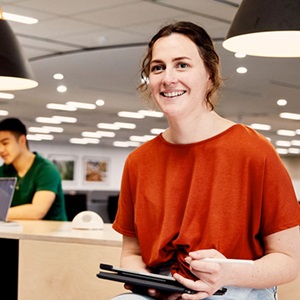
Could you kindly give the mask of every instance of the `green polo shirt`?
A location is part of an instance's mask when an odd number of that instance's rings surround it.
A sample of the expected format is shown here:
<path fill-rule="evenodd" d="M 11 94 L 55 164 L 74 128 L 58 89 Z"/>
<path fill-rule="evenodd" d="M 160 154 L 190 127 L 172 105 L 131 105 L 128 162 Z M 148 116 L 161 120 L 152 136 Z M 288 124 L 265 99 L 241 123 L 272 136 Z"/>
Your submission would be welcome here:
<path fill-rule="evenodd" d="M 41 156 L 37 153 L 35 153 L 36 156 L 32 165 L 25 175 L 26 176 L 20 178 L 12 164 L 8 165 L 4 164 L 0 167 L 0 177 L 17 177 L 17 182 L 15 191 L 11 206 L 16 206 L 31 203 L 35 192 L 40 191 L 52 191 L 56 194 L 55 200 L 47 214 L 43 219 L 46 220 L 57 220 L 66 221 L 67 219 L 64 195 L 62 188 L 62 182 L 60 174 L 56 166 L 50 161 Z"/>

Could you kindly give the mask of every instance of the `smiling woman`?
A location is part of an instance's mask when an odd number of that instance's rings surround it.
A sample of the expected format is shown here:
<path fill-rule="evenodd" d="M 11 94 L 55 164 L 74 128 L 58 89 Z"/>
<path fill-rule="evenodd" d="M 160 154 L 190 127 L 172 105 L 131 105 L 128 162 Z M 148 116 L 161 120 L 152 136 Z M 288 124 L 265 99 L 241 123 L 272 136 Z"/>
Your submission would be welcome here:
<path fill-rule="evenodd" d="M 194 290 L 196 294 L 163 294 L 159 290 L 149 289 L 145 295 L 135 295 L 136 299 L 216 299 L 212 295 L 222 287 L 228 289 L 222 299 L 249 300 L 275 300 L 278 285 L 295 279 L 300 269 L 300 241 L 299 236 L 300 210 L 291 180 L 278 154 L 267 139 L 250 127 L 235 123 L 218 115 L 214 110 L 221 81 L 219 71 L 219 59 L 211 39 L 203 28 L 191 22 L 174 22 L 162 28 L 150 41 L 145 59 L 142 64 L 142 78 L 149 78 L 138 87 L 167 117 L 169 128 L 128 155 L 124 167 L 118 209 L 113 228 L 124 236 L 120 267 L 143 272 L 170 274 L 187 288 Z M 222 263 L 228 258 L 240 261 L 251 260 L 252 264 L 236 264 Z M 116 296 L 116 299 L 134 299 L 132 294 Z M 125 285 L 126 288 L 136 292 L 134 286 Z"/>

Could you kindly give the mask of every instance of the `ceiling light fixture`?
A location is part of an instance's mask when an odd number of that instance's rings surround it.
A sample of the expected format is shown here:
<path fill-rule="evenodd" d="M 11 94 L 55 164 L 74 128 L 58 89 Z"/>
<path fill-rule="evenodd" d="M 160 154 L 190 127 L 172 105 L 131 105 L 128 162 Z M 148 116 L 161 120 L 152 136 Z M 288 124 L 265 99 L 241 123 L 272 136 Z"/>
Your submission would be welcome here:
<path fill-rule="evenodd" d="M 235 52 L 242 52 L 248 55 L 267 57 L 300 57 L 300 1 L 290 0 L 243 0 L 235 16 L 223 45 L 225 49 Z"/>
<path fill-rule="evenodd" d="M 72 106 L 65 104 L 49 103 L 46 106 L 47 109 L 59 110 L 68 111 L 75 111 L 78 109 L 74 106 Z"/>
<path fill-rule="evenodd" d="M 145 116 L 143 114 L 136 112 L 120 111 L 119 113 L 118 111 L 118 116 L 121 117 L 132 118 L 139 119 L 143 119 Z"/>
<path fill-rule="evenodd" d="M 6 20 L 12 21 L 25 24 L 30 25 L 38 23 L 38 19 L 24 16 L 10 13 L 4 12 L 3 11 L 3 15 Z"/>
<path fill-rule="evenodd" d="M 70 106 L 77 107 L 75 108 L 88 109 L 95 109 L 96 107 L 96 105 L 94 104 L 82 102 L 68 101 L 66 104 Z"/>
<path fill-rule="evenodd" d="M 296 134 L 296 132 L 292 130 L 279 129 L 281 130 L 277 130 L 277 134 L 283 136 L 295 136 Z"/>
<path fill-rule="evenodd" d="M 295 120 L 300 120 L 300 114 L 285 112 L 283 112 L 279 114 L 280 118 Z"/>
<path fill-rule="evenodd" d="M 2 99 L 6 99 L 11 100 L 9 99 L 14 99 L 15 96 L 13 94 L 7 93 L 0 93 L 0 98 Z"/>
<path fill-rule="evenodd" d="M 33 72 L 29 63 L 26 59 L 23 53 L 19 43 L 15 35 L 7 21 L 3 17 L 2 11 L 0 8 L 0 34 L 1 38 L 0 57 L 0 91 L 21 90 L 33 88 L 37 86 L 38 82 L 34 78 Z"/>

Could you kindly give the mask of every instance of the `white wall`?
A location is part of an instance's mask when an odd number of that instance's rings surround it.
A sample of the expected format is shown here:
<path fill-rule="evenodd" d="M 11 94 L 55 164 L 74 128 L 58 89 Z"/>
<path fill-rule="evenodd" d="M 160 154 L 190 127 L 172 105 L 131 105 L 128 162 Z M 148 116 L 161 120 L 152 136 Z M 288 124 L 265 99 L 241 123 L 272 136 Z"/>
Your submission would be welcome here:
<path fill-rule="evenodd" d="M 109 148 L 92 145 L 72 145 L 64 144 L 62 145 L 41 143 L 35 142 L 30 142 L 29 146 L 31 151 L 35 151 L 47 158 L 54 155 L 64 157 L 75 157 L 74 181 L 63 181 L 63 189 L 66 191 L 92 191 L 119 191 L 120 187 L 122 173 L 124 164 L 127 156 L 134 148 Z M 84 175 L 85 171 L 84 166 L 84 162 L 86 158 L 95 159 L 100 158 L 108 159 L 108 170 L 107 172 L 108 176 L 106 182 L 88 182 L 84 180 Z"/>

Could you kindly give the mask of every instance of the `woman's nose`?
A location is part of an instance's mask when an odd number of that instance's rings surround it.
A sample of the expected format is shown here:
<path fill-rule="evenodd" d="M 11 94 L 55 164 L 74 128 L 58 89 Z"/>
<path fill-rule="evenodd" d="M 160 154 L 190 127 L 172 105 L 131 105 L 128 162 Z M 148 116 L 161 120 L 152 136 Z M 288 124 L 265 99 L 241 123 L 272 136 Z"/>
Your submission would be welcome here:
<path fill-rule="evenodd" d="M 167 86 L 171 84 L 176 83 L 177 81 L 176 75 L 174 70 L 170 69 L 166 69 L 164 73 L 164 76 L 162 82 L 163 85 Z"/>

